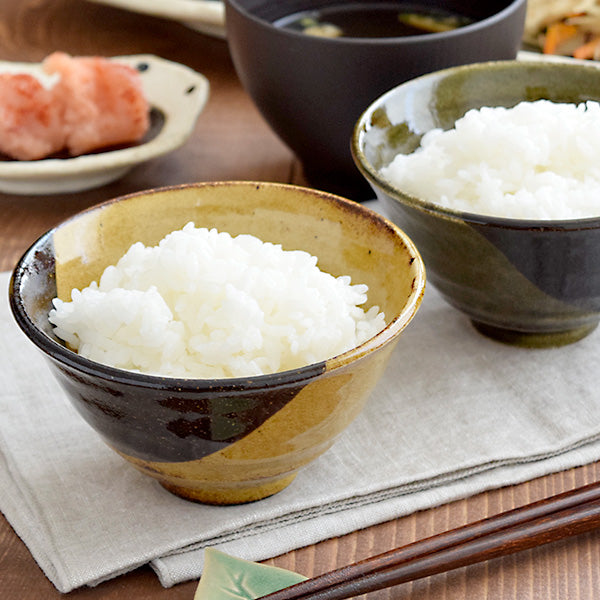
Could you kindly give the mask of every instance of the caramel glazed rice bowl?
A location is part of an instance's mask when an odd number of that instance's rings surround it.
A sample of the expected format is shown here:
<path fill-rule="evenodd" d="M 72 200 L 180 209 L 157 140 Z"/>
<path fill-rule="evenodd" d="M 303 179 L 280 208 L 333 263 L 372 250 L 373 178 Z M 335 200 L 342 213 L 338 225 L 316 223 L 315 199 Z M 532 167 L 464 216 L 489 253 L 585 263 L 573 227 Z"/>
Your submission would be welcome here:
<path fill-rule="evenodd" d="M 510 60 L 480 63 L 441 70 L 397 86 L 373 101 L 356 123 L 352 141 L 354 160 L 384 206 L 386 214 L 412 238 L 424 258 L 430 284 L 434 285 L 448 303 L 465 314 L 480 333 L 501 342 L 531 348 L 555 347 L 578 341 L 593 331 L 600 320 L 600 216 L 568 219 L 511 218 L 481 214 L 448 208 L 408 192 L 380 172 L 399 154 L 410 155 L 418 148 L 422 137 L 432 129 L 448 130 L 471 109 L 486 107 L 513 107 L 523 101 L 549 100 L 555 103 L 578 104 L 591 100 L 600 101 L 600 69 L 594 66 L 562 62 L 546 62 L 534 60 Z M 481 151 L 491 143 L 487 137 L 480 136 Z"/>
<path fill-rule="evenodd" d="M 17 324 L 43 354 L 76 410 L 113 450 L 178 497 L 211 504 L 230 504 L 252 501 L 272 495 L 291 483 L 299 469 L 326 451 L 363 408 L 370 393 L 382 374 L 402 332 L 419 308 L 426 283 L 423 262 L 411 240 L 398 227 L 360 204 L 323 192 L 291 185 L 253 182 L 210 182 L 150 190 L 114 199 L 78 214 L 41 236 L 22 257 L 13 271 L 10 288 L 10 304 Z M 215 228 L 233 235 L 252 234 L 264 242 L 280 243 L 284 250 L 303 250 L 319 258 L 319 268 L 333 275 L 350 275 L 353 283 L 368 284 L 368 306 L 378 305 L 386 317 L 384 328 L 361 345 L 332 358 L 287 371 L 241 378 L 203 379 L 172 378 L 119 369 L 86 359 L 57 338 L 47 317 L 55 296 L 68 300 L 72 288 L 82 288 L 97 280 L 107 266 L 116 263 L 134 241 L 152 245 L 192 220 L 197 227 Z"/>

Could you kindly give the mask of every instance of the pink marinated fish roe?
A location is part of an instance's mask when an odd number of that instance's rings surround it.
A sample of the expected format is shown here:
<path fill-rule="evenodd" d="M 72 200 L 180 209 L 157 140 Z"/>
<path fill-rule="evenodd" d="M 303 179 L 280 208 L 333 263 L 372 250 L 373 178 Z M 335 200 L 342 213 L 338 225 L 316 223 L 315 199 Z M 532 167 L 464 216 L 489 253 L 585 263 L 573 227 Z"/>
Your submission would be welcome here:
<path fill-rule="evenodd" d="M 58 100 L 66 106 L 64 117 L 67 148 L 72 155 L 79 155 L 101 147 L 139 141 L 149 128 L 149 107 L 143 93 L 141 79 L 138 72 L 130 66 L 113 62 L 101 57 L 81 57 L 75 58 L 61 52 L 54 52 L 43 61 L 44 68 L 49 74 L 57 73 L 61 76 L 54 89 Z"/>
<path fill-rule="evenodd" d="M 144 95 L 140 75 L 134 68 L 100 57 L 72 57 L 62 52 L 54 52 L 43 61 L 44 72 L 59 75 L 58 81 L 48 88 L 32 75 L 23 73 L 0 73 L 0 152 L 18 160 L 36 160 L 63 150 L 74 156 L 111 146 L 138 142 L 149 129 L 149 105 Z"/>
<path fill-rule="evenodd" d="M 65 145 L 65 136 L 62 106 L 56 102 L 54 92 L 44 87 L 39 80 L 29 74 L 14 74 L 2 73 L 0 79 L 0 152 L 19 160 L 32 160 L 39 159 L 62 149 Z"/>

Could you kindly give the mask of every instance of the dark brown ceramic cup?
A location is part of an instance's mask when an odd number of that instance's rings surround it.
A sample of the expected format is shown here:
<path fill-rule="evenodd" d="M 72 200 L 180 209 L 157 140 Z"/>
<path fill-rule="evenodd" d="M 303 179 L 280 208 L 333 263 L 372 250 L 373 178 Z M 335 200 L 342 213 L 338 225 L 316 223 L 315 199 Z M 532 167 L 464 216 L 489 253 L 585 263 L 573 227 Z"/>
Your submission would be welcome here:
<path fill-rule="evenodd" d="M 490 0 L 486 2 L 474 2 L 470 0 L 431 0 L 423 4 L 459 13 L 474 19 L 472 24 L 453 31 L 395 38 L 320 38 L 277 27 L 273 22 L 289 14 L 330 4 L 322 0 L 226 0 L 227 39 L 236 70 L 244 86 L 271 127 L 299 158 L 311 185 L 358 200 L 372 197 L 373 193 L 354 165 L 350 150 L 350 140 L 354 124 L 364 109 L 382 93 L 403 82 L 426 73 L 452 66 L 481 61 L 515 58 L 521 43 L 526 7 L 526 0 Z M 365 5 L 378 3 L 366 0 Z"/>

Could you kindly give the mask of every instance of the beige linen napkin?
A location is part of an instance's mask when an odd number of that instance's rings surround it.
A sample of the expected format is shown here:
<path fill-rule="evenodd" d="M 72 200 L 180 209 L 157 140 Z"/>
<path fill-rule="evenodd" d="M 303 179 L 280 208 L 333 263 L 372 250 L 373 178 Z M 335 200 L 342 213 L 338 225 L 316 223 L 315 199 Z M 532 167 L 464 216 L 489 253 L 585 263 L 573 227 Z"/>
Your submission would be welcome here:
<path fill-rule="evenodd" d="M 476 334 L 465 317 L 447 305 L 430 285 L 418 315 L 405 331 L 386 374 L 361 415 L 327 453 L 303 471 L 289 488 L 271 498 L 252 504 L 227 507 L 204 506 L 179 499 L 139 473 L 106 447 L 71 407 L 40 354 L 13 323 L 6 297 L 8 274 L 0 274 L 0 508 L 51 581 L 63 592 L 85 585 L 93 585 L 149 562 L 165 587 L 201 575 L 204 546 L 212 546 L 246 559 L 259 560 L 399 516 L 483 491 L 600 459 L 600 404 L 595 377 L 600 368 L 600 331 L 569 347 L 546 350 L 517 349 L 497 343 Z"/>

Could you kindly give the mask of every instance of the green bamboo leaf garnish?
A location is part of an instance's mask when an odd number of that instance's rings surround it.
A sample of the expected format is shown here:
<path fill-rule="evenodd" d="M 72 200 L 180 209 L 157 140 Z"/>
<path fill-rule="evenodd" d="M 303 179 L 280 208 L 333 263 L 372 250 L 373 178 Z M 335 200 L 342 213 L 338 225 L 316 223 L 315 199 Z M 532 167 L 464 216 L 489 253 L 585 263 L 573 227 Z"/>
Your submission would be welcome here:
<path fill-rule="evenodd" d="M 205 563 L 203 572 L 193 600 L 252 600 L 295 584 L 304 581 L 306 577 L 285 569 L 261 564 L 234 557 L 213 548 L 206 548 L 205 553 Z"/>

